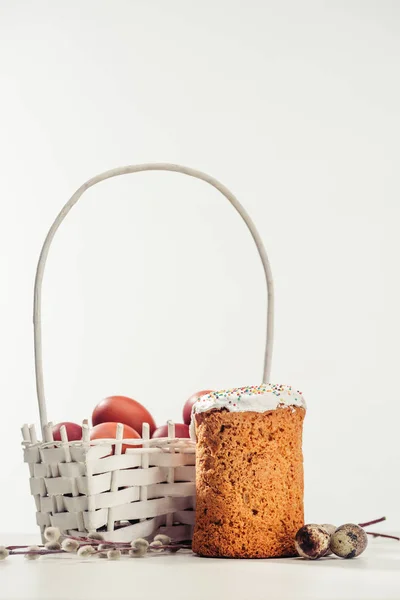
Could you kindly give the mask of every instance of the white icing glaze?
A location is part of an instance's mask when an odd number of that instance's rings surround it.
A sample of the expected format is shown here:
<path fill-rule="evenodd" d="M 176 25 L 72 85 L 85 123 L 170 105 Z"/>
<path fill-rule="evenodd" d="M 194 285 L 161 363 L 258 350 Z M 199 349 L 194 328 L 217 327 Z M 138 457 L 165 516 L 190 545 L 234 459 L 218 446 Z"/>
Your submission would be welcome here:
<path fill-rule="evenodd" d="M 226 409 L 232 412 L 264 412 L 276 409 L 282 407 L 301 407 L 306 409 L 306 404 L 303 396 L 301 392 L 294 390 L 291 386 L 270 384 L 263 384 L 259 386 L 251 386 L 218 391 L 213 392 L 200 397 L 194 404 L 192 408 L 192 417 L 190 427 L 190 437 L 195 440 L 195 426 L 193 416 L 196 413 L 206 412 L 211 410 Z"/>
<path fill-rule="evenodd" d="M 276 409 L 280 406 L 297 406 L 306 408 L 306 404 L 302 394 L 294 389 L 290 386 L 283 385 L 263 384 L 259 386 L 252 386 L 212 392 L 201 397 L 194 403 L 192 413 L 197 413 L 217 409 L 225 408 L 232 412 L 244 412 L 248 411 L 259 412 L 263 412 Z"/>

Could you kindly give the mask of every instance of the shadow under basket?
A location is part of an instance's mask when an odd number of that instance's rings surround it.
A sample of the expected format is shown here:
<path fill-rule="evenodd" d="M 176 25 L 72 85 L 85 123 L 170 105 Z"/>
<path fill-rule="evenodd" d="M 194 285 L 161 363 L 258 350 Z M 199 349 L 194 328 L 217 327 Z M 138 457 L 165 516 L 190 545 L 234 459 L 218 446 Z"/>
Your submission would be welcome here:
<path fill-rule="evenodd" d="M 24 461 L 29 464 L 31 494 L 35 497 L 36 509 L 36 519 L 43 535 L 46 526 L 55 526 L 70 535 L 86 535 L 93 532 L 105 532 L 105 539 L 112 541 L 129 541 L 138 537 L 150 537 L 163 532 L 176 541 L 191 539 L 194 525 L 195 477 L 195 444 L 191 440 L 175 438 L 175 425 L 169 422 L 167 438 L 149 439 L 149 425 L 143 424 L 142 439 L 122 440 L 123 425 L 117 427 L 117 440 L 90 440 L 89 425 L 83 424 L 83 441 L 68 441 L 64 427 L 61 442 L 53 442 L 51 423 L 44 428 L 45 442 L 37 441 L 34 426 L 23 426 Z M 121 454 L 122 444 L 139 445 L 143 447 L 127 448 L 125 453 Z"/>

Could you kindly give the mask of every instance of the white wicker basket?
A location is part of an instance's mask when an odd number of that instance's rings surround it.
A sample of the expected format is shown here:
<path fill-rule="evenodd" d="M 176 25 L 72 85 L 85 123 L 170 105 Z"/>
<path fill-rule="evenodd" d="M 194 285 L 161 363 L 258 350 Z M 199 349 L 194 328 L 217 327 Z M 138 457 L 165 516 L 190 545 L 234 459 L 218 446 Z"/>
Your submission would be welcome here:
<path fill-rule="evenodd" d="M 194 522 L 195 486 L 195 444 L 192 440 L 175 438 L 175 425 L 169 421 L 167 438 L 151 440 L 148 423 L 143 425 L 142 440 L 123 440 L 123 426 L 118 424 L 116 440 L 90 440 L 90 428 L 88 422 L 84 420 L 82 441 L 69 441 L 65 427 L 61 429 L 62 442 L 53 441 L 52 423 L 48 421 L 43 382 L 41 320 L 41 299 L 43 275 L 50 245 L 59 226 L 74 205 L 88 188 L 111 177 L 143 171 L 170 171 L 179 172 L 205 181 L 221 192 L 237 210 L 250 231 L 262 259 L 268 290 L 267 337 L 264 365 L 263 382 L 269 381 L 273 334 L 273 284 L 268 258 L 258 233 L 249 216 L 233 194 L 218 181 L 202 172 L 176 165 L 155 163 L 118 168 L 101 174 L 82 185 L 61 210 L 49 231 L 41 251 L 36 274 L 34 300 L 34 321 L 35 365 L 38 403 L 43 441 L 38 441 L 34 425 L 22 427 L 24 459 L 29 465 L 31 494 L 35 497 L 37 522 L 42 533 L 47 526 L 53 525 L 72 535 L 82 535 L 97 531 L 107 531 L 107 540 L 127 541 L 137 537 L 149 537 L 158 532 L 166 533 L 176 541 L 191 539 Z M 122 443 L 142 447 L 129 448 L 122 454 Z M 114 455 L 109 455 L 114 447 Z"/>

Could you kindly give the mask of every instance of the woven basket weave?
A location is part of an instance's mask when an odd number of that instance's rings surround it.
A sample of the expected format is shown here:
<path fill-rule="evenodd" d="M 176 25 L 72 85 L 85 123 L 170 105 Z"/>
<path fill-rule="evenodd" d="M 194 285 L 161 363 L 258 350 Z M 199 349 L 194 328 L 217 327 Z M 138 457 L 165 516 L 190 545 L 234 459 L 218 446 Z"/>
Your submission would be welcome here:
<path fill-rule="evenodd" d="M 52 525 L 71 535 L 82 535 L 98 531 L 107 531 L 107 539 L 111 541 L 128 541 L 136 537 L 149 537 L 159 532 L 165 533 L 177 541 L 191 539 L 194 522 L 195 486 L 195 441 L 175 438 L 175 424 L 168 422 L 168 437 L 151 440 L 149 425 L 143 424 L 142 439 L 123 439 L 123 425 L 117 425 L 116 440 L 90 440 L 90 427 L 87 421 L 83 422 L 82 441 L 69 441 L 65 427 L 61 428 L 61 442 L 54 441 L 52 435 L 52 423 L 48 422 L 43 381 L 41 318 L 42 283 L 48 252 L 55 234 L 63 220 L 85 191 L 97 183 L 116 176 L 144 171 L 170 171 L 182 173 L 205 181 L 221 192 L 235 208 L 246 224 L 256 244 L 265 272 L 268 294 L 267 331 L 263 381 L 268 383 L 272 353 L 273 331 L 273 283 L 268 259 L 260 237 L 250 217 L 232 193 L 217 180 L 199 171 L 176 165 L 155 163 L 118 168 L 101 174 L 82 185 L 61 210 L 49 231 L 43 246 L 37 268 L 34 297 L 34 320 L 35 366 L 38 404 L 43 441 L 38 441 L 34 425 L 22 427 L 24 461 L 28 463 L 30 472 L 30 488 L 36 504 L 36 519 L 42 534 L 47 526 Z M 121 453 L 123 443 L 135 446 Z"/>

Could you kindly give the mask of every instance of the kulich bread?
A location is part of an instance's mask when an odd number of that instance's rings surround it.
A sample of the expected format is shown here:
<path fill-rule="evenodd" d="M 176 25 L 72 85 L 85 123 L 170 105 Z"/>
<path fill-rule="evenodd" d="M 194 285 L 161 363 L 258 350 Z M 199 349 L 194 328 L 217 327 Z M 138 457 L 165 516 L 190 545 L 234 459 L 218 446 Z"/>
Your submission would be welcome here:
<path fill-rule="evenodd" d="M 243 388 L 210 394 L 199 399 L 193 408 L 193 420 L 197 437 L 196 458 L 196 520 L 192 548 L 199 555 L 213 557 L 252 558 L 295 556 L 294 540 L 297 530 L 304 525 L 303 490 L 302 426 L 305 413 L 305 404 L 301 394 L 285 386 L 266 386 Z"/>

